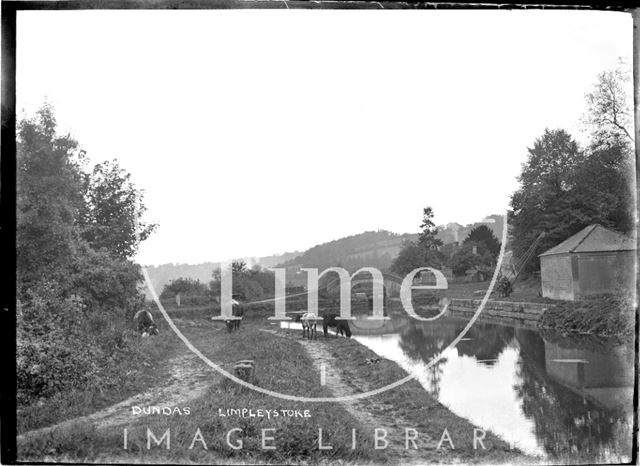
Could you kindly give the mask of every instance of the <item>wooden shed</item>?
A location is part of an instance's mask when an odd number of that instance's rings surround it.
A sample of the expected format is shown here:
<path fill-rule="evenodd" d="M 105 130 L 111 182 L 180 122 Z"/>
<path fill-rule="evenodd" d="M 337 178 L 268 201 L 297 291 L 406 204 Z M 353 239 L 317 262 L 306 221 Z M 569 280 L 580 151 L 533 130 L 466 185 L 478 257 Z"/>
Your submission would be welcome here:
<path fill-rule="evenodd" d="M 540 255 L 542 295 L 551 299 L 576 300 L 593 295 L 618 292 L 624 290 L 631 290 L 635 288 L 636 262 L 636 244 L 633 239 L 594 223 Z"/>

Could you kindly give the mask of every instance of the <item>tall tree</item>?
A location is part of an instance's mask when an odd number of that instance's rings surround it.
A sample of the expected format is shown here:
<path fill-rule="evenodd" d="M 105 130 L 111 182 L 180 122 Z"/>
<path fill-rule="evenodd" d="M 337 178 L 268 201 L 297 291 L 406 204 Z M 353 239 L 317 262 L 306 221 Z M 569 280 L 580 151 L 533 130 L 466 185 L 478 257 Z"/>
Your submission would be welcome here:
<path fill-rule="evenodd" d="M 17 316 L 17 394 L 19 402 L 24 405 L 37 399 L 75 388 L 85 393 L 93 389 L 102 389 L 103 384 L 108 383 L 113 361 L 118 358 L 131 360 L 136 347 L 125 336 L 130 330 L 130 318 L 142 306 L 144 298 L 137 287 L 141 277 L 138 265 L 103 248 L 97 250 L 82 236 L 89 230 L 96 231 L 105 226 L 97 212 L 110 211 L 113 218 L 126 217 L 128 204 L 115 197 L 112 204 L 95 202 L 104 200 L 102 179 L 84 171 L 85 158 L 76 141 L 70 137 L 57 134 L 53 109 L 45 104 L 34 117 L 20 121 L 18 126 L 17 143 L 17 287 L 18 291 Z M 113 222 L 109 235 L 131 235 L 133 231 Z M 128 174 L 118 174 L 128 180 Z"/>
<path fill-rule="evenodd" d="M 616 69 L 605 71 L 599 74 L 592 91 L 586 94 L 587 110 L 583 118 L 584 123 L 591 129 L 593 138 L 600 141 L 606 140 L 610 135 L 621 135 L 629 141 L 633 142 L 633 108 L 629 94 L 633 88 L 630 68 L 622 61 Z"/>
<path fill-rule="evenodd" d="M 498 256 L 501 246 L 500 242 L 491 229 L 484 225 L 479 225 L 479 226 L 471 230 L 463 242 L 463 244 L 472 243 L 479 243 L 484 245 L 484 246 L 494 258 Z"/>
<path fill-rule="evenodd" d="M 556 245 L 588 225 L 595 223 L 623 232 L 629 232 L 633 226 L 633 196 L 632 185 L 629 178 L 632 174 L 632 161 L 630 145 L 619 134 L 608 137 L 606 145 L 595 140 L 584 153 L 564 130 L 550 131 L 546 130 L 544 135 L 536 141 L 519 178 L 521 186 L 512 196 L 509 215 L 513 249 L 516 257 L 520 257 L 543 230 L 547 234 L 540 244 L 538 254 Z M 528 265 L 528 270 L 539 269 L 539 262 L 536 256 Z"/>
<path fill-rule="evenodd" d="M 418 244 L 426 250 L 436 250 L 442 245 L 442 241 L 437 237 L 438 230 L 433 220 L 434 215 L 432 207 L 425 207 L 423 210 L 423 218 L 420 227 L 421 230 L 418 239 Z"/>
<path fill-rule="evenodd" d="M 401 275 L 405 275 L 418 267 L 427 267 L 441 268 L 444 262 L 444 256 L 438 249 L 442 245 L 442 241 L 436 237 L 438 231 L 433 220 L 434 213 L 431 207 L 427 207 L 423 209 L 423 218 L 420 226 L 421 230 L 419 234 L 418 241 L 414 242 L 409 240 L 405 241 L 398 255 L 394 260 L 391 266 L 391 270 Z"/>
<path fill-rule="evenodd" d="M 143 202 L 143 193 L 134 186 L 131 181 L 131 175 L 119 167 L 117 161 L 113 160 L 95 166 L 91 175 L 88 179 L 88 198 L 89 206 L 83 236 L 95 250 L 104 249 L 116 257 L 129 258 L 134 255 L 141 241 L 145 240 L 155 229 L 157 225 L 144 223 L 142 219 L 145 209 Z"/>
<path fill-rule="evenodd" d="M 546 129 L 543 135 L 535 141 L 533 147 L 528 149 L 529 157 L 518 178 L 521 187 L 511 196 L 511 208 L 509 212 L 509 222 L 512 238 L 512 248 L 516 257 L 521 257 L 541 232 L 545 231 L 547 235 L 540 245 L 541 252 L 562 241 L 588 224 L 589 219 L 585 218 L 579 221 L 580 213 L 574 209 L 569 194 L 575 187 L 574 171 L 586 159 L 577 144 L 567 132 L 561 129 L 553 130 Z M 530 270 L 540 268 L 537 256 L 530 264 Z"/>
<path fill-rule="evenodd" d="M 17 180 L 17 263 L 18 281 L 20 285 L 29 285 L 38 280 L 45 279 L 62 282 L 67 282 L 67 271 L 76 256 L 80 238 L 77 219 L 86 208 L 83 189 L 84 175 L 81 169 L 83 162 L 83 153 L 79 150 L 77 142 L 69 136 L 56 135 L 56 120 L 51 106 L 45 104 L 33 118 L 22 120 L 18 125 L 17 158 L 18 167 Z"/>

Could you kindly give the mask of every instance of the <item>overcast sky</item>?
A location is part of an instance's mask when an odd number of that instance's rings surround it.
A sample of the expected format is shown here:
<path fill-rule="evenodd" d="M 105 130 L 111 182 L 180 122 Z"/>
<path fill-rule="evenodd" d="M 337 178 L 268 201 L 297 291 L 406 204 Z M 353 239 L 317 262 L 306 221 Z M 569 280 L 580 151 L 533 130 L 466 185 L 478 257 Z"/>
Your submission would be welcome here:
<path fill-rule="evenodd" d="M 632 63 L 632 20 L 629 14 L 608 12 L 495 11 L 393 11 L 216 10 L 210 11 L 84 11 L 18 12 L 17 115 L 33 113 L 46 99 L 54 105 L 61 131 L 73 133 L 93 162 L 116 158 L 146 193 L 147 219 L 159 223 L 158 231 L 139 248 L 140 263 L 198 262 L 292 251 L 367 230 L 418 231 L 423 206 L 433 206 L 437 223 L 469 223 L 505 211 L 528 147 L 547 128 L 565 128 L 581 141 L 580 122 L 587 93 L 601 71 L 615 67 L 620 56 Z"/>

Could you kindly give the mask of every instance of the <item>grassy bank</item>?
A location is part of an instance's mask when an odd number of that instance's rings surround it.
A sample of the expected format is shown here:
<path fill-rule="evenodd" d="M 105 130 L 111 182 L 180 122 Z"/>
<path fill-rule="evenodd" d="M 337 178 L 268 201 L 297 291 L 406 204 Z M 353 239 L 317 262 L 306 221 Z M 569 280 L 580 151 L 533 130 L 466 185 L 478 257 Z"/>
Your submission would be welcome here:
<path fill-rule="evenodd" d="M 133 417 L 126 425 L 110 427 L 97 431 L 90 426 L 78 426 L 27 439 L 19 444 L 20 460 L 115 461 L 119 462 L 278 463 L 393 463 L 400 460 L 392 449 L 374 449 L 374 430 L 378 425 L 367 425 L 342 402 L 314 403 L 285 400 L 240 387 L 202 364 L 197 369 L 210 378 L 211 385 L 204 395 L 188 404 L 190 415 L 156 415 Z M 332 397 L 330 387 L 320 384 L 320 375 L 300 341 L 299 332 L 281 330 L 263 317 L 248 315 L 238 333 L 228 333 L 223 325 L 204 318 L 185 320 L 176 318 L 176 323 L 198 349 L 227 371 L 232 371 L 235 361 L 252 358 L 256 364 L 257 385 L 280 393 L 308 397 Z M 404 425 L 438 443 L 446 428 L 455 448 L 445 441 L 442 448 L 420 451 L 420 462 L 450 462 L 511 463 L 527 458 L 487 431 L 484 441 L 485 449 L 473 447 L 473 425 L 452 413 L 425 392 L 418 382 L 412 381 L 398 388 L 358 402 L 358 410 L 364 409 L 404 433 Z M 344 338 L 326 339 L 321 336 L 317 341 L 334 357 L 332 363 L 355 392 L 376 388 L 404 377 L 406 373 L 393 362 L 383 360 L 368 366 L 365 361 L 377 355 L 354 340 Z M 147 428 L 159 439 L 169 428 L 170 450 L 164 445 L 147 447 Z M 226 411 L 240 408 L 262 412 L 262 416 L 247 417 Z M 230 440 L 235 446 L 242 442 L 242 449 L 233 449 L 227 444 L 226 434 L 233 429 Z M 261 448 L 263 435 L 274 439 L 265 441 L 267 446 L 275 445 L 274 451 Z M 320 451 L 319 429 L 322 429 L 322 443 L 333 448 Z M 123 449 L 123 434 L 126 426 L 128 439 L 127 449 Z M 266 410 L 278 411 L 283 414 L 267 416 Z M 353 428 L 356 432 L 355 446 L 352 441 Z M 199 431 L 202 440 L 193 441 Z"/>
<path fill-rule="evenodd" d="M 635 310 L 631 297 L 620 295 L 602 295 L 579 301 L 554 301 L 554 305 L 545 311 L 538 324 L 541 329 L 550 329 L 567 334 L 585 334 L 606 337 L 613 337 L 625 340 L 633 337 L 635 330 Z"/>
<path fill-rule="evenodd" d="M 202 462 L 207 463 L 250 462 L 288 463 L 301 461 L 342 460 L 356 462 L 385 461 L 385 454 L 373 450 L 370 437 L 363 434 L 368 430 L 338 404 L 312 404 L 283 400 L 239 387 L 202 365 L 202 371 L 210 373 L 212 385 L 204 396 L 190 403 L 190 416 L 172 416 L 154 415 L 139 419 L 133 417 L 128 425 L 128 450 L 123 450 L 123 427 L 114 427 L 98 432 L 88 427 L 69 429 L 29 439 L 20 445 L 20 459 L 35 460 L 54 454 L 56 458 L 88 461 L 98 458 L 129 462 L 163 461 L 168 462 Z M 244 322 L 240 332 L 228 334 L 223 326 L 203 319 L 194 325 L 179 325 L 192 342 L 206 355 L 230 372 L 235 361 L 242 359 L 252 359 L 256 362 L 257 385 L 269 389 L 301 396 L 315 397 L 330 396 L 329 392 L 318 383 L 319 375 L 311 369 L 311 363 L 296 341 L 284 340 L 259 330 L 266 325 L 263 319 Z M 282 414 L 277 417 L 256 417 L 220 416 L 217 411 L 236 408 L 282 410 L 304 413 L 308 409 L 310 417 L 290 417 Z M 146 431 L 148 427 L 158 438 L 170 428 L 171 450 L 159 447 L 146 448 Z M 227 445 L 225 434 L 234 427 L 242 429 L 241 433 L 233 434 L 232 442 L 243 442 L 243 448 L 237 451 Z M 262 450 L 262 429 L 275 429 L 264 434 L 275 438 L 266 442 L 277 446 L 276 450 Z M 324 441 L 333 445 L 333 450 L 318 451 L 318 428 L 322 428 Z M 351 429 L 355 429 L 363 435 L 355 449 L 351 449 Z M 208 448 L 198 441 L 193 449 L 188 448 L 199 428 Z"/>
<path fill-rule="evenodd" d="M 18 406 L 17 427 L 17 434 L 55 424 L 65 420 L 89 414 L 103 408 L 124 400 L 156 384 L 166 377 L 165 362 L 183 350 L 183 345 L 163 321 L 158 323 L 161 333 L 161 337 L 142 338 L 132 330 L 125 334 L 125 346 L 129 351 L 113 354 L 108 364 L 103 364 L 101 372 L 97 374 L 92 386 L 61 391 L 47 399 L 34 400 L 30 405 Z"/>

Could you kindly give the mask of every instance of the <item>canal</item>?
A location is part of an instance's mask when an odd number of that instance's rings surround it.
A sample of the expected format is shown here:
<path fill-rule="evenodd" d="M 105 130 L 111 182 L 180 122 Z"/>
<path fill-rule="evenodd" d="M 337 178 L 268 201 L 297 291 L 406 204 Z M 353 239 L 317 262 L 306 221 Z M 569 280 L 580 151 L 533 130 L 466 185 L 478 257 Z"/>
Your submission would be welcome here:
<path fill-rule="evenodd" d="M 617 345 L 591 337 L 570 338 L 533 329 L 478 321 L 454 348 L 448 347 L 468 323 L 468 319 L 448 316 L 429 323 L 406 318 L 395 318 L 384 324 L 360 318 L 350 323 L 355 339 L 381 356 L 394 361 L 418 379 L 425 389 L 456 414 L 492 431 L 524 452 L 549 459 L 578 460 L 590 462 L 621 461 L 630 458 L 633 412 L 634 353 L 632 345 Z M 429 364 L 434 358 L 438 358 L 434 364 Z"/>

